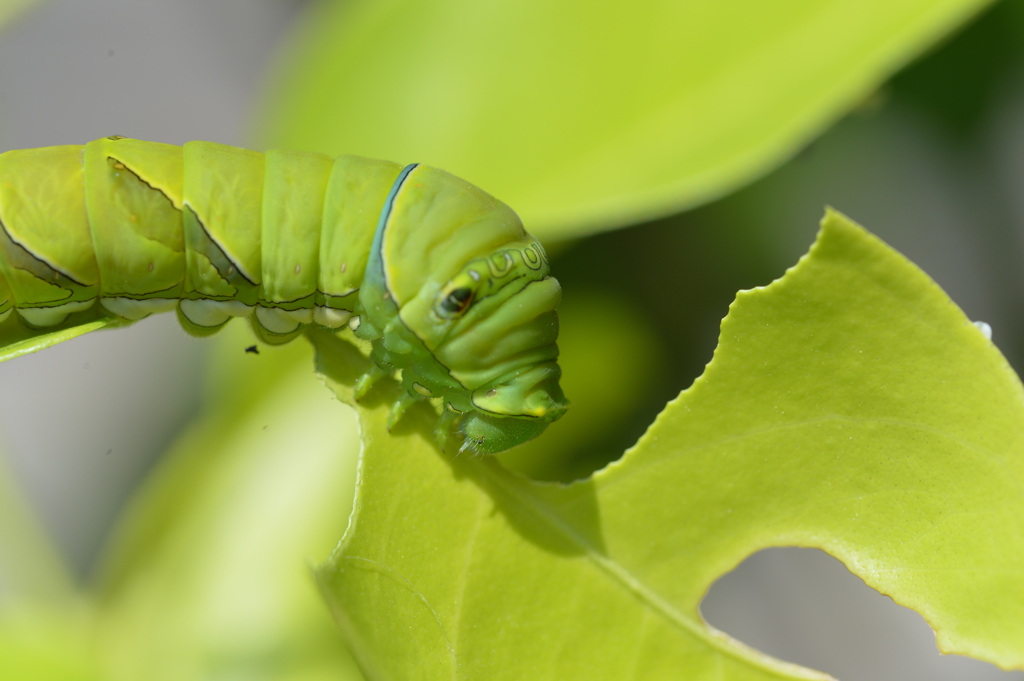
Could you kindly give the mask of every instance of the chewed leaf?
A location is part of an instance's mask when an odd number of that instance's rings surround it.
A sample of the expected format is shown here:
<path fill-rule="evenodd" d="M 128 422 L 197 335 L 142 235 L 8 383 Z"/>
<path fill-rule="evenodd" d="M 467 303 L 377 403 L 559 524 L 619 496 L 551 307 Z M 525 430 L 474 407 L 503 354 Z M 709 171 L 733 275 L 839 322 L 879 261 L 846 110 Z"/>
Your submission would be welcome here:
<path fill-rule="evenodd" d="M 1024 390 L 1001 354 L 929 278 L 908 261 L 844 217 L 830 211 L 810 255 L 771 286 L 741 293 L 723 323 L 719 348 L 704 375 L 668 407 L 623 459 L 586 480 L 567 486 L 540 484 L 510 473 L 491 458 L 439 456 L 423 427 L 386 434 L 386 403 L 360 407 L 364 440 L 355 510 L 343 542 L 318 574 L 323 593 L 369 678 L 791 679 L 824 677 L 756 653 L 708 627 L 699 616 L 698 603 L 714 580 L 760 548 L 781 545 L 818 546 L 835 556 L 873 587 L 921 613 L 936 631 L 941 650 L 975 656 L 1009 668 L 1024 668 L 1024 536 L 1019 519 L 1024 518 Z M 324 335 L 313 340 L 322 348 L 336 341 Z M 331 383 L 334 368 L 320 364 Z"/>

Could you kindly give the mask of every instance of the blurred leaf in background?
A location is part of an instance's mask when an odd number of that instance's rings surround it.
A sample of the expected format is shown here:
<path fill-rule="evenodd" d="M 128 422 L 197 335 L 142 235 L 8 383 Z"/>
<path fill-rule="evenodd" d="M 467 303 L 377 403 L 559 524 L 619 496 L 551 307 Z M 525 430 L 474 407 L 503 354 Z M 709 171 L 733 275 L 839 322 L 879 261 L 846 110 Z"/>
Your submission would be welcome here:
<path fill-rule="evenodd" d="M 34 516 L 30 511 L 25 500 L 4 466 L 0 466 L 0 560 L 0 610 L 9 603 L 24 599 L 42 601 L 59 600 L 69 597 L 74 591 L 73 580 Z"/>
<path fill-rule="evenodd" d="M 73 580 L 20 493 L 8 476 L 6 465 L 0 465 L 0 666 L 6 679 L 58 679 L 70 681 L 95 678 L 95 660 L 91 651 L 94 613 L 87 599 L 78 594 Z"/>
<path fill-rule="evenodd" d="M 429 163 L 469 179 L 517 209 L 530 231 L 545 240 L 577 236 L 665 215 L 725 193 L 784 160 L 876 88 L 889 75 L 987 4 L 982 0 L 846 0 L 775 3 L 654 0 L 639 3 L 554 1 L 385 0 L 377 2 L 317 2 L 291 40 L 293 50 L 268 94 L 269 113 L 259 138 L 269 145 Z"/>
<path fill-rule="evenodd" d="M 321 606 L 308 567 L 329 553 L 347 524 L 352 501 L 358 440 L 353 414 L 339 405 L 309 371 L 313 353 L 305 342 L 246 354 L 252 336 L 245 326 L 237 323 L 217 344 L 211 375 L 211 409 L 185 433 L 127 510 L 99 571 L 105 671 L 110 679 L 175 679 L 246 676 L 270 679 L 361 679 Z"/>
<path fill-rule="evenodd" d="M 318 596 L 308 566 L 326 557 L 348 523 L 359 443 L 353 413 L 339 405 L 311 372 L 312 352 L 305 342 L 252 354 L 244 351 L 253 342 L 248 329 L 238 323 L 218 340 L 207 410 L 184 434 L 136 494 L 106 550 L 96 591 L 76 594 L 37 536 L 27 536 L 31 525 L 17 509 L 2 514 L 5 599 L 0 605 L 0 670 L 18 670 L 17 679 L 155 679 L 244 678 L 307 681 L 361 679 Z M 4 492 L 0 502 L 11 505 L 18 499 Z"/>
<path fill-rule="evenodd" d="M 40 0 L 2 0 L 0 3 L 0 30 L 9 22 L 32 5 L 37 3 Z"/>

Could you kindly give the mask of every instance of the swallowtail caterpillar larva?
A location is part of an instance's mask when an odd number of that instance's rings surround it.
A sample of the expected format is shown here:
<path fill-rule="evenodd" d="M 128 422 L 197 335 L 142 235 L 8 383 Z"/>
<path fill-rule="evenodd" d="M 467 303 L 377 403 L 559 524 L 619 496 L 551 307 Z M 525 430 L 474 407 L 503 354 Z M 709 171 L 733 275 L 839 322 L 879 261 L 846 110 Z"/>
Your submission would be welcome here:
<path fill-rule="evenodd" d="M 440 436 L 458 423 L 468 450 L 495 453 L 536 437 L 568 408 L 559 384 L 556 307 L 561 295 L 543 250 L 510 208 L 467 182 L 430 166 L 398 164 L 359 157 L 283 151 L 256 152 L 199 140 L 180 147 L 113 136 L 84 145 L 10 151 L 0 155 L 0 339 L 16 325 L 23 336 L 99 318 L 128 322 L 173 309 L 186 330 L 195 335 L 213 334 L 232 317 L 248 317 L 258 338 L 269 344 L 287 343 L 312 324 L 335 329 L 347 326 L 372 345 L 373 369 L 356 382 L 356 396 L 364 396 L 375 381 L 400 369 L 405 392 L 392 408 L 392 423 L 416 400 L 431 398 L 441 404 Z"/>

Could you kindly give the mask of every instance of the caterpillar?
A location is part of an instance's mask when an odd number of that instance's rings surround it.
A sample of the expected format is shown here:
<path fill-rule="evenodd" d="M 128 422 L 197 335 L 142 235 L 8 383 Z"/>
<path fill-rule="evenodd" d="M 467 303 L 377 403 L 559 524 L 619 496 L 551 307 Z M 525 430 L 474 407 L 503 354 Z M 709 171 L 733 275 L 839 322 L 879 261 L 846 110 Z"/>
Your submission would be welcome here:
<path fill-rule="evenodd" d="M 544 251 L 509 207 L 467 182 L 431 166 L 398 164 L 350 155 L 333 158 L 318 153 L 272 150 L 265 153 L 203 141 L 178 146 L 114 136 L 84 144 L 9 151 L 0 155 L 0 340 L 76 326 L 97 318 L 125 325 L 156 313 L 175 310 L 183 329 L 199 337 L 217 332 L 233 317 L 247 317 L 258 339 L 271 345 L 290 341 L 310 325 L 350 331 L 371 343 L 372 368 L 355 382 L 356 399 L 363 397 L 378 379 L 400 371 L 404 390 L 388 416 L 392 426 L 415 401 L 429 399 L 440 405 L 439 438 L 456 426 L 464 436 L 463 450 L 492 454 L 535 438 L 569 407 L 559 385 L 557 307 L 562 293 Z"/>

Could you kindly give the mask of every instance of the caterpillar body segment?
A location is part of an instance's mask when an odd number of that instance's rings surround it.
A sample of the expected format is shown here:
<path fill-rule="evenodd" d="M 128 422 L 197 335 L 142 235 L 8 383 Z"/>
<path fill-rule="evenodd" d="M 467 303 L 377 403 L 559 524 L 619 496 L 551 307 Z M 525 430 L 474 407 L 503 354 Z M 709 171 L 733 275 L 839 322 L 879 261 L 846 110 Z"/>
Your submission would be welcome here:
<path fill-rule="evenodd" d="M 78 334 L 75 329 L 127 324 L 155 313 L 175 310 L 185 330 L 197 335 L 213 334 L 234 317 L 248 317 L 257 336 L 266 343 L 287 343 L 309 325 L 350 330 L 372 343 L 375 369 L 357 384 L 357 394 L 365 394 L 375 379 L 399 369 L 408 396 L 395 405 L 392 422 L 415 400 L 433 399 L 442 405 L 442 428 L 460 422 L 467 449 L 484 453 L 498 452 L 537 436 L 569 406 L 559 387 L 556 312 L 561 289 L 551 276 L 544 251 L 507 206 L 463 180 L 426 165 L 406 166 L 358 157 L 274 150 L 263 153 L 207 142 L 189 142 L 182 147 L 111 136 L 85 144 L 0 153 L 0 346 L 21 343 L 28 352 Z"/>

